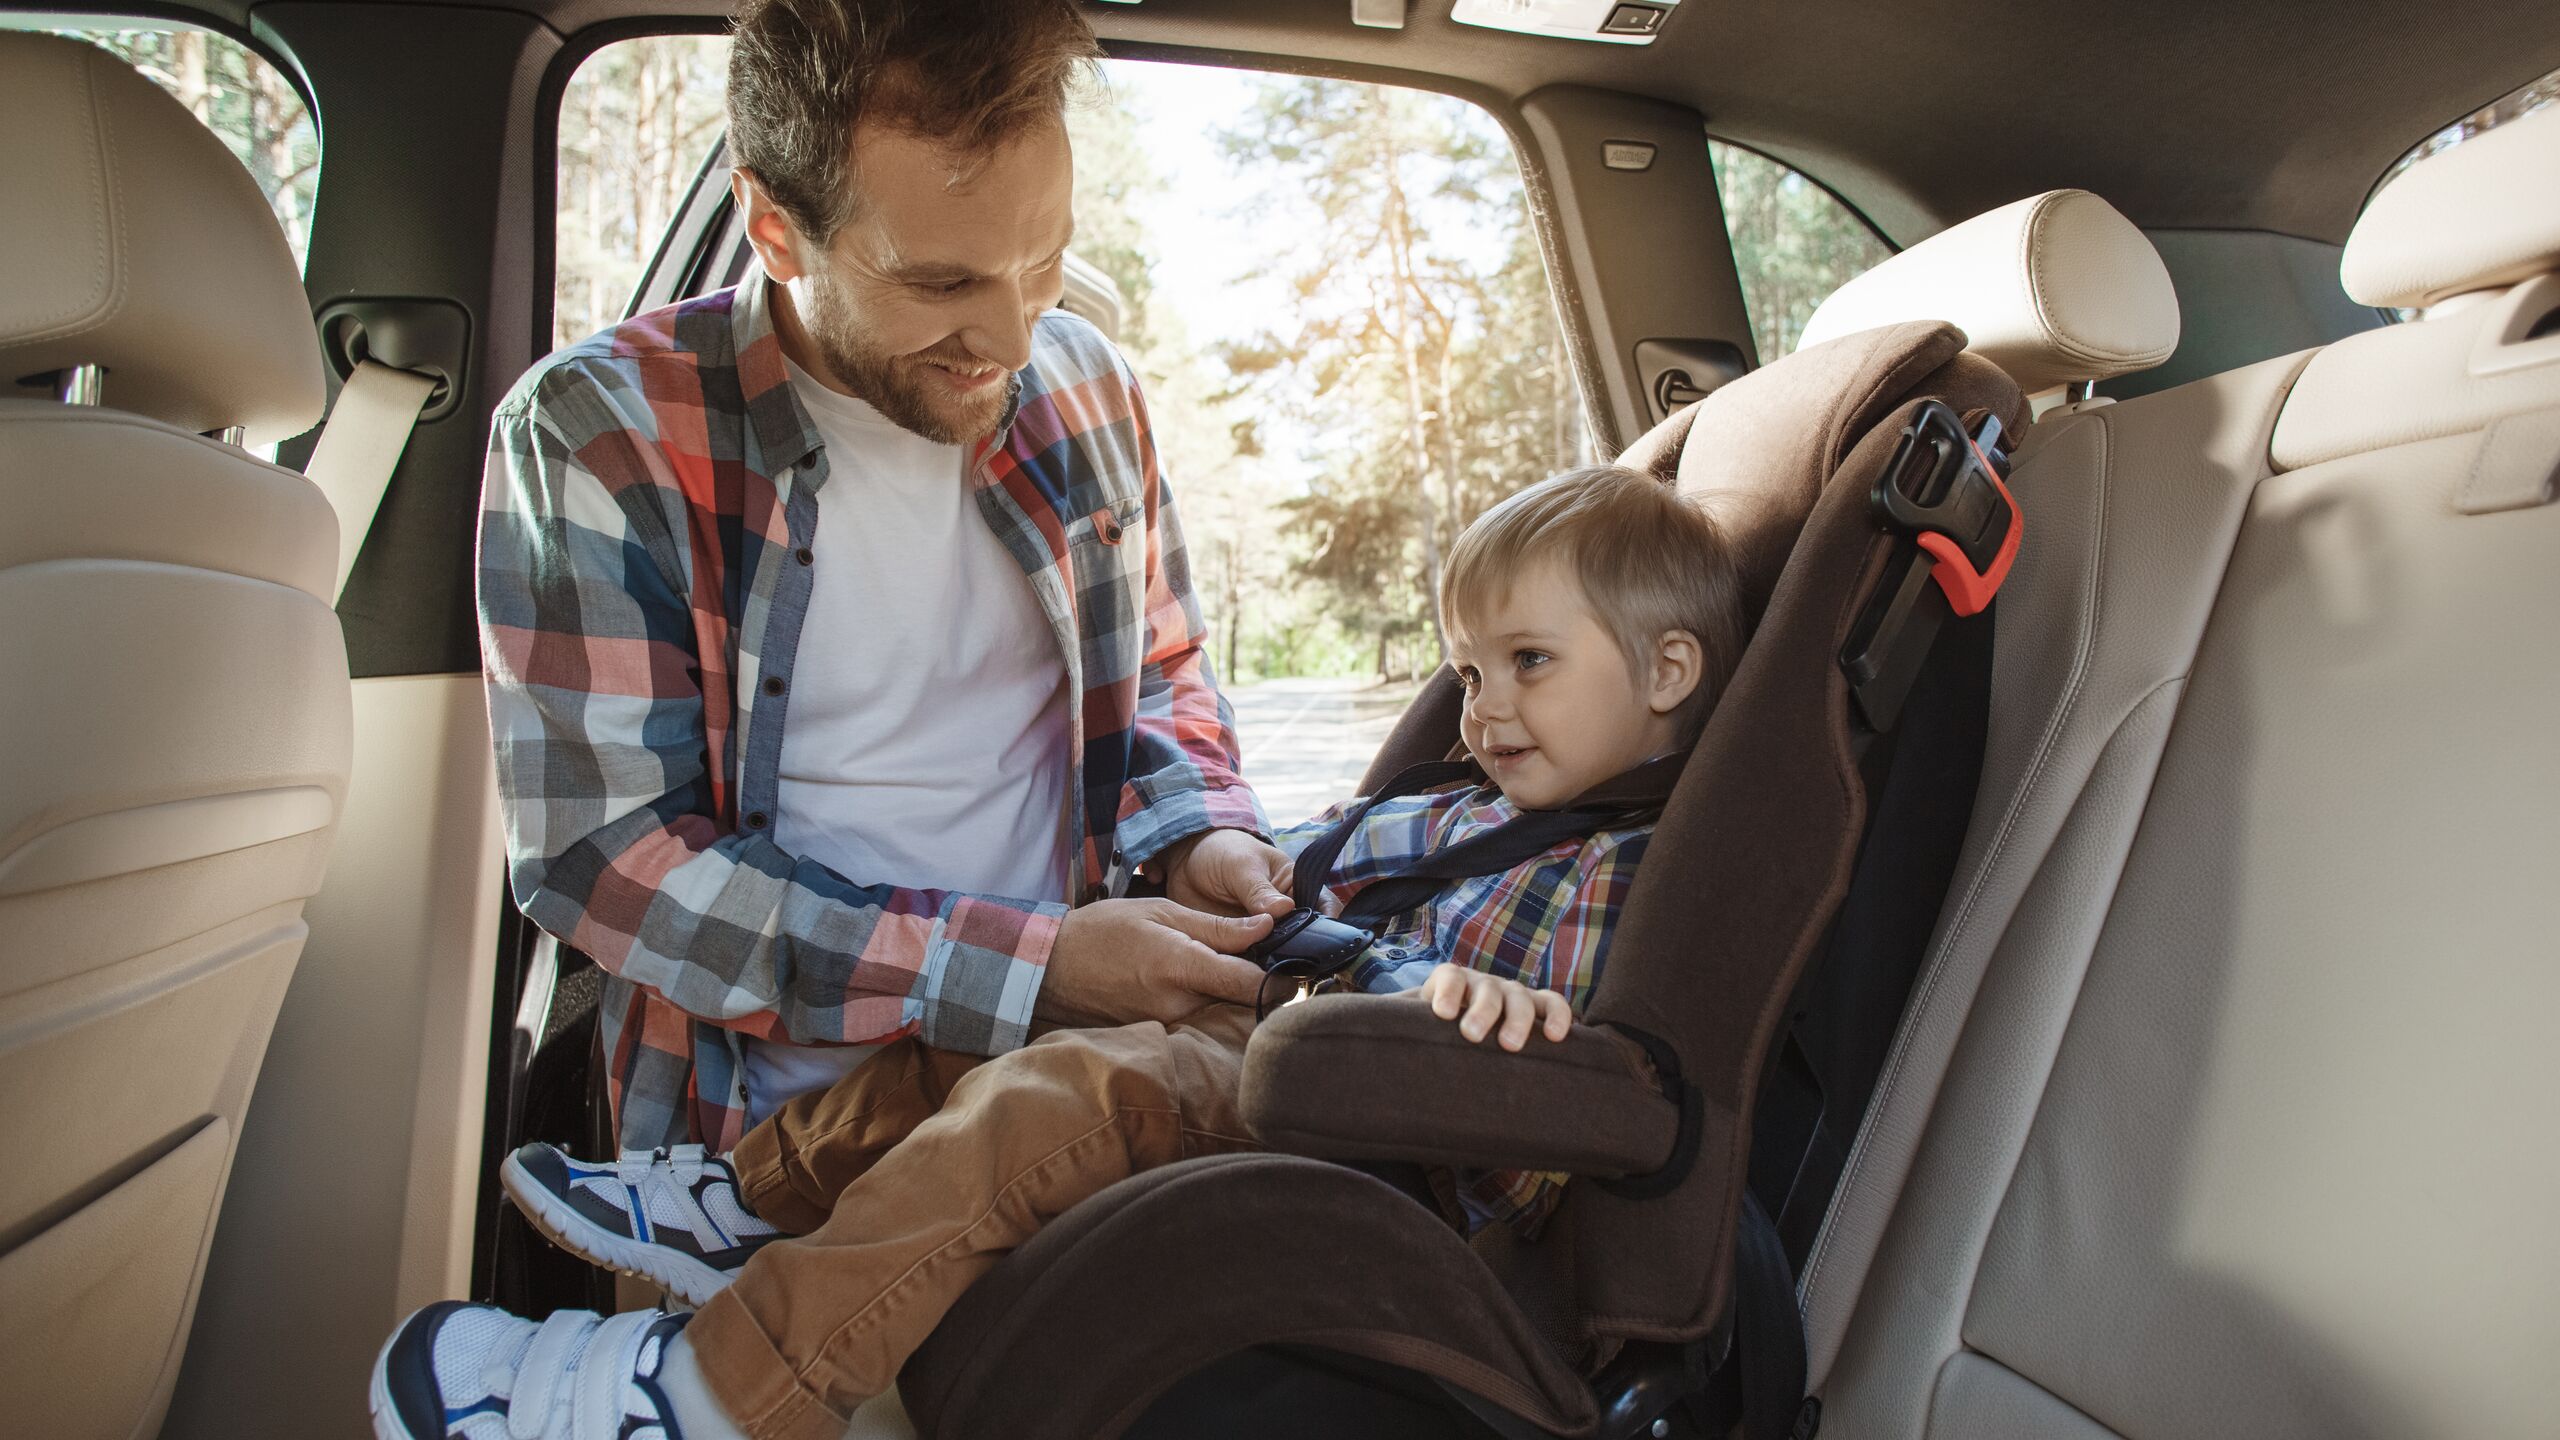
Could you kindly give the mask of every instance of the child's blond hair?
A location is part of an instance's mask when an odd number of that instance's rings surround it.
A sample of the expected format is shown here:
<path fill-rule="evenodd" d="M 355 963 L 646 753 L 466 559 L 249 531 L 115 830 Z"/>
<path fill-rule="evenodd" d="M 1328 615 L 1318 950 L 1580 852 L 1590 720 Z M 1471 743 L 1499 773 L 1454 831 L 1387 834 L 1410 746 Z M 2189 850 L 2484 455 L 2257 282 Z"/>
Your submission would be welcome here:
<path fill-rule="evenodd" d="M 1713 518 L 1667 483 L 1625 467 L 1603 465 L 1566 471 L 1511 495 L 1476 519 L 1454 542 L 1444 567 L 1440 600 L 1445 628 L 1463 633 L 1465 615 L 1480 614 L 1507 593 L 1512 578 L 1540 559 L 1552 557 L 1566 565 L 1602 625 L 1615 637 L 1635 678 L 1643 684 L 1663 633 L 1684 629 L 1697 639 L 1701 651 L 1701 680 L 1675 714 L 1682 745 L 1693 741 L 1738 664 L 1748 634 L 1742 587 L 1729 544 Z"/>

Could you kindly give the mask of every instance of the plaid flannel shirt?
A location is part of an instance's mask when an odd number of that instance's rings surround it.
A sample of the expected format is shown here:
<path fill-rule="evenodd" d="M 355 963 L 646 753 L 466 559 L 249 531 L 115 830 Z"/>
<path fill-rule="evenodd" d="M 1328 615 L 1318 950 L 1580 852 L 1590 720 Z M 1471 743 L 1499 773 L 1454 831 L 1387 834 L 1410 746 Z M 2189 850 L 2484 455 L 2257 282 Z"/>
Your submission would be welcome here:
<path fill-rule="evenodd" d="M 479 549 L 479 610 L 513 893 L 528 917 L 608 971 L 598 1032 L 622 1146 L 633 1149 L 695 1139 L 727 1151 L 742 1135 L 744 1036 L 796 1043 L 862 1043 L 917 1033 L 937 1047 L 994 1055 L 1023 1044 L 1065 897 L 1003 897 L 903 888 L 894 876 L 844 876 L 780 848 L 771 836 L 793 663 L 809 617 L 811 543 L 830 466 L 817 432 L 788 381 L 760 268 L 736 287 L 632 319 L 545 359 L 518 383 L 494 416 Z M 998 432 L 968 449 L 966 472 L 982 515 L 1021 566 L 1063 652 L 1071 703 L 1067 834 L 1076 837 L 1086 899 L 1179 839 L 1211 827 L 1266 828 L 1239 771 L 1231 717 L 1210 673 L 1181 537 L 1135 376 L 1109 342 L 1081 319 L 1048 313 Z M 866 616 L 827 615 L 818 626 L 861 624 Z"/>
<path fill-rule="evenodd" d="M 1415 989 L 1443 961 L 1563 994 L 1577 1016 L 1587 1007 L 1653 827 L 1647 825 L 1606 830 L 1560 843 L 1507 871 L 1455 881 L 1430 903 L 1391 919 L 1353 969 L 1353 982 L 1369 994 Z M 1372 810 L 1342 846 L 1320 901 L 1323 912 L 1337 915 L 1368 883 L 1399 873 L 1413 861 L 1504 823 L 1521 813 L 1494 785 L 1463 785 L 1384 801 Z M 1506 1220 L 1533 1237 L 1560 1197 L 1565 1175 L 1554 1172 L 1456 1172 L 1451 1196 L 1471 1231 L 1495 1220 Z M 1340 822 L 1350 801 L 1274 837 L 1292 857 Z"/>

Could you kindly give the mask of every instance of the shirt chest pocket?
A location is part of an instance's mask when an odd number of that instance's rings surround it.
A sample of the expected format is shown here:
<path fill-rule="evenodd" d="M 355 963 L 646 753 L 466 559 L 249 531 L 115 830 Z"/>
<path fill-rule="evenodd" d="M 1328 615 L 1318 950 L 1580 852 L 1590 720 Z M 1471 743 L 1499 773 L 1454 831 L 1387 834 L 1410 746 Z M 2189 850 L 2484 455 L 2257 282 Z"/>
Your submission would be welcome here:
<path fill-rule="evenodd" d="M 1076 518 L 1067 528 L 1066 536 L 1070 559 L 1080 587 L 1088 587 L 1110 578 L 1142 575 L 1146 548 L 1143 501 L 1136 497 L 1109 501 Z"/>

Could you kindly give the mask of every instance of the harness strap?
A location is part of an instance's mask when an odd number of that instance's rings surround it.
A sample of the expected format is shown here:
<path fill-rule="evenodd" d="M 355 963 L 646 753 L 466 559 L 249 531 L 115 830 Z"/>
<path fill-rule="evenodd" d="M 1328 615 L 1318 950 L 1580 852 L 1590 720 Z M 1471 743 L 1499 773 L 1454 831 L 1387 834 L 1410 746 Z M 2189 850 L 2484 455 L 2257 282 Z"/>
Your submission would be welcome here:
<path fill-rule="evenodd" d="M 1337 917 L 1347 924 L 1364 925 L 1402 914 L 1430 901 L 1454 881 L 1507 871 L 1567 840 L 1647 822 L 1659 814 L 1686 763 L 1686 751 L 1650 760 L 1596 786 L 1554 810 L 1525 810 L 1511 820 L 1422 857 L 1398 872 L 1365 885 Z M 1374 794 L 1359 801 L 1336 826 L 1300 853 L 1292 883 L 1293 901 L 1302 908 L 1314 909 L 1349 838 L 1379 803 L 1464 780 L 1483 781 L 1483 772 L 1470 760 L 1425 762 L 1400 771 Z"/>

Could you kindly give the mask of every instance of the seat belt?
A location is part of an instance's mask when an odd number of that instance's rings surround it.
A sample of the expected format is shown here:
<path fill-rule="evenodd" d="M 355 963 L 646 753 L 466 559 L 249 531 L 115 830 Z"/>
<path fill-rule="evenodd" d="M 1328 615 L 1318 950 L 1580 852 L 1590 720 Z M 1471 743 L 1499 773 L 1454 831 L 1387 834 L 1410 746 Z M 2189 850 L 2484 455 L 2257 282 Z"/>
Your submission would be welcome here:
<path fill-rule="evenodd" d="M 1455 881 L 1509 870 L 1568 839 L 1587 837 L 1602 830 L 1647 824 L 1658 816 L 1686 765 L 1687 750 L 1646 761 L 1551 810 L 1523 810 L 1506 822 L 1420 858 L 1394 874 L 1373 880 L 1350 899 L 1339 917 L 1346 924 L 1363 925 L 1397 916 L 1430 901 Z M 1301 908 L 1315 908 L 1332 876 L 1339 854 L 1373 808 L 1382 802 L 1464 781 L 1484 783 L 1483 773 L 1471 760 L 1427 762 L 1407 768 L 1351 808 L 1341 822 L 1298 854 L 1292 900 Z"/>
<path fill-rule="evenodd" d="M 366 360 L 359 362 L 342 387 L 303 473 L 326 495 L 339 521 L 339 554 L 330 600 L 334 605 L 341 595 L 375 518 L 389 482 L 436 381 L 435 377 Z"/>
<path fill-rule="evenodd" d="M 1819 1427 L 1819 1402 L 1806 1397 L 1807 1344 L 1794 1277 L 1774 1222 L 1746 1187 L 1738 1235 L 1735 1280 L 1735 1348 L 1741 1433 L 1748 1440 L 1812 1440 Z"/>

